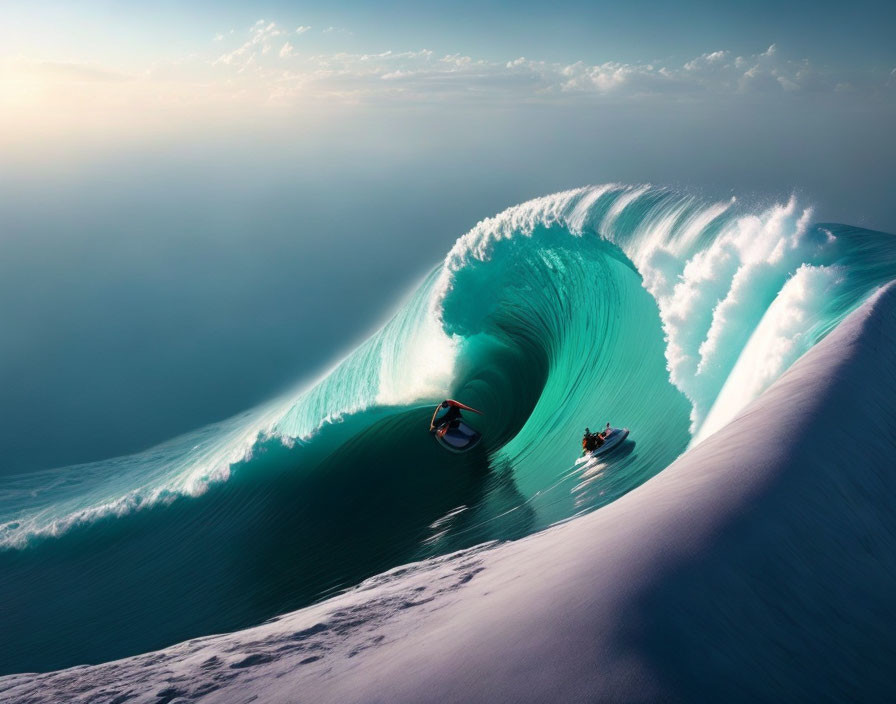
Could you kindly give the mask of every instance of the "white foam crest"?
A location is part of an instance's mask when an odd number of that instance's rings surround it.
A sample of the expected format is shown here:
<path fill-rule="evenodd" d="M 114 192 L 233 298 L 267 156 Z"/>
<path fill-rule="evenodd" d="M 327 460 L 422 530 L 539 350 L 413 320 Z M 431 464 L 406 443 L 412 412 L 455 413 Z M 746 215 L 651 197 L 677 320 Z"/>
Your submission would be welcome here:
<path fill-rule="evenodd" d="M 693 208 L 693 199 L 689 198 L 660 200 L 643 216 L 638 226 L 622 245 L 629 256 L 639 269 L 658 252 L 663 252 L 674 257 L 675 253 L 672 245 L 674 238 L 673 234 L 679 230 L 680 223 L 689 209 Z"/>
<path fill-rule="evenodd" d="M 577 188 L 537 198 L 509 208 L 496 215 L 482 220 L 456 241 L 446 257 L 435 287 L 436 317 L 441 320 L 440 304 L 451 288 L 454 273 L 466 266 L 471 260 L 488 261 L 496 243 L 517 236 L 530 237 L 537 227 L 549 227 L 556 224 L 564 226 L 574 235 L 582 235 L 592 208 L 602 197 L 615 191 L 619 192 L 598 229 L 602 237 L 612 241 L 611 231 L 606 228 L 608 222 L 614 221 L 625 208 L 650 189 L 649 185 L 627 186 L 612 183 L 602 185 Z"/>
<path fill-rule="evenodd" d="M 286 403 L 272 414 L 273 422 L 266 434 L 279 437 L 284 443 L 291 446 L 296 441 L 308 441 L 325 426 L 343 421 L 344 416 L 363 411 L 372 403 L 376 393 L 376 381 L 370 373 L 366 377 L 359 375 L 359 369 L 370 368 L 380 352 L 375 344 L 376 335 L 349 355 L 341 360 L 300 392 L 291 395 Z M 335 389 L 339 391 L 338 398 L 331 397 L 326 391 Z"/>
<path fill-rule="evenodd" d="M 593 187 L 584 195 L 580 199 L 566 219 L 571 232 L 576 235 L 581 235 L 592 208 L 602 196 L 614 190 L 619 190 L 625 187 L 616 184 L 605 184 L 605 185 Z"/>
<path fill-rule="evenodd" d="M 699 351 L 701 359 L 697 369 L 698 374 L 705 373 L 715 361 L 714 357 L 731 342 L 728 338 L 737 321 L 742 320 L 748 311 L 756 311 L 767 291 L 766 281 L 772 284 L 801 264 L 796 249 L 802 239 L 811 210 L 805 210 L 795 224 L 793 218 L 796 208 L 795 199 L 791 198 L 787 205 L 773 207 L 766 218 L 742 218 L 722 236 L 719 247 L 732 247 L 737 253 L 740 265 L 731 281 L 728 293 L 714 310 L 712 325 Z"/>
<path fill-rule="evenodd" d="M 689 251 L 697 242 L 700 236 L 710 224 L 729 210 L 737 200 L 733 196 L 729 201 L 716 203 L 699 210 L 689 218 L 680 228 L 681 234 L 676 237 L 673 244 L 673 250 L 676 255 L 680 256 Z"/>
<path fill-rule="evenodd" d="M 273 435 L 276 422 L 284 413 L 285 402 L 281 400 L 261 407 L 248 424 L 235 423 L 233 429 L 218 441 L 207 446 L 201 445 L 194 448 L 189 463 L 190 469 L 171 487 L 184 494 L 195 497 L 204 494 L 211 485 L 229 480 L 232 466 L 252 458 L 253 449 L 261 438 Z"/>
<path fill-rule="evenodd" d="M 676 258 L 669 254 L 666 260 L 657 263 L 655 254 L 639 263 L 646 289 L 657 299 L 667 341 L 667 360 L 672 382 L 687 395 L 692 404 L 692 432 L 696 432 L 726 380 L 744 345 L 785 281 L 802 263 L 816 254 L 814 245 L 807 245 L 805 236 L 812 210 L 799 211 L 792 197 L 786 204 L 772 207 L 760 214 L 731 219 L 707 248 L 697 251 L 687 260 L 674 285 L 670 285 Z M 686 237 L 695 244 L 699 238 L 699 228 L 704 228 L 729 208 L 730 204 L 715 204 L 690 220 Z"/>
<path fill-rule="evenodd" d="M 267 437 L 277 437 L 286 445 L 298 438 L 278 434 L 275 427 L 295 400 L 287 397 L 277 403 L 269 404 L 243 425 L 232 419 L 233 427 L 225 431 L 212 442 L 201 440 L 187 451 L 173 451 L 168 454 L 164 448 L 157 448 L 138 455 L 108 461 L 112 470 L 120 469 L 125 473 L 128 467 L 143 463 L 155 466 L 145 475 L 136 477 L 142 483 L 137 487 L 116 495 L 115 485 L 105 487 L 102 495 L 90 490 L 73 500 L 63 502 L 0 524 L 0 547 L 22 547 L 34 538 L 59 536 L 71 529 L 108 517 L 120 517 L 152 506 L 169 504 L 180 497 L 200 497 L 213 486 L 228 480 L 235 465 L 251 460 L 257 443 Z M 308 435 L 312 434 L 332 418 L 323 420 Z M 76 471 L 77 466 L 55 471 Z"/>
<path fill-rule="evenodd" d="M 198 497 L 207 492 L 212 485 L 229 480 L 234 465 L 250 459 L 257 441 L 270 432 L 276 419 L 282 414 L 286 401 L 261 406 L 253 413 L 180 437 L 140 454 L 87 465 L 51 470 L 57 474 L 76 472 L 89 476 L 97 474 L 90 469 L 102 466 L 107 468 L 108 479 L 97 486 L 86 486 L 77 496 L 53 503 L 0 524 L 0 547 L 21 547 L 34 537 L 57 537 L 72 528 L 112 516 L 120 517 L 132 512 L 159 504 L 167 504 L 182 496 Z M 136 487 L 118 492 L 120 481 L 129 477 L 138 483 Z"/>
<path fill-rule="evenodd" d="M 124 495 L 106 500 L 95 504 L 68 511 L 56 517 L 49 510 L 8 521 L 0 526 L 0 548 L 23 547 L 33 538 L 58 536 L 77 526 L 88 524 L 107 517 L 120 517 L 140 509 L 161 503 L 169 503 L 182 494 L 174 490 L 160 487 L 148 491 L 143 488 L 131 491 Z"/>
<path fill-rule="evenodd" d="M 599 228 L 602 235 L 611 241 L 616 241 L 615 225 L 619 217 L 628 206 L 650 190 L 649 184 L 645 184 L 629 188 L 616 198 L 613 204 L 607 212 Z"/>
<path fill-rule="evenodd" d="M 447 395 L 454 376 L 458 347 L 457 339 L 446 335 L 435 310 L 431 306 L 423 317 L 406 336 L 396 336 L 387 341 L 383 346 L 376 402 L 381 405 L 392 405 L 407 404 L 426 399 L 443 398 Z"/>
<path fill-rule="evenodd" d="M 768 388 L 798 357 L 810 348 L 814 341 L 812 330 L 819 321 L 831 289 L 842 281 L 843 271 L 839 267 L 802 265 L 786 283 L 765 314 L 744 348 L 711 409 L 691 444 L 698 443 L 725 425 L 736 416 L 739 411 Z"/>
<path fill-rule="evenodd" d="M 471 260 L 486 261 L 490 258 L 494 245 L 498 242 L 517 236 L 531 236 L 536 227 L 543 226 L 547 227 L 559 223 L 570 228 L 568 217 L 573 214 L 581 226 L 587 213 L 577 209 L 581 197 L 588 198 L 594 194 L 594 203 L 603 194 L 613 189 L 613 185 L 596 187 L 582 187 L 534 199 L 507 209 L 496 215 L 482 220 L 456 241 L 446 256 L 434 286 L 433 309 L 435 320 L 442 321 L 441 304 L 451 289 L 454 274 L 468 264 Z"/>
<path fill-rule="evenodd" d="M 738 355 L 787 278 L 814 255 L 815 244 L 806 245 L 806 234 L 811 217 L 811 209 L 799 210 L 795 197 L 756 214 L 728 218 L 712 242 L 698 250 L 703 232 L 714 222 L 731 211 L 735 198 L 701 206 L 691 197 L 676 197 L 670 192 L 652 190 L 657 194 L 669 196 L 657 198 L 646 212 L 640 212 L 633 230 L 624 230 L 621 215 L 652 189 L 649 185 L 625 186 L 610 184 L 598 187 L 580 188 L 528 201 L 482 221 L 457 241 L 447 256 L 437 281 L 434 301 L 439 305 L 452 287 L 453 274 L 473 260 L 488 261 L 497 242 L 516 236 L 530 237 L 537 227 L 562 224 L 574 235 L 582 235 L 592 211 L 603 196 L 615 197 L 597 227 L 595 234 L 620 246 L 641 273 L 644 287 L 658 304 L 667 344 L 666 357 L 671 380 L 692 403 L 692 432 L 696 433 L 737 359 Z M 440 307 L 433 317 L 441 321 Z"/>
<path fill-rule="evenodd" d="M 483 219 L 457 240 L 445 259 L 444 269 L 449 273 L 459 270 L 472 258 L 481 261 L 487 260 L 495 243 L 517 235 L 530 236 L 537 226 L 549 226 L 559 222 L 568 225 L 565 215 L 578 197 L 588 193 L 592 188 L 584 187 L 534 199 L 522 204 L 509 208 L 495 216 Z"/>

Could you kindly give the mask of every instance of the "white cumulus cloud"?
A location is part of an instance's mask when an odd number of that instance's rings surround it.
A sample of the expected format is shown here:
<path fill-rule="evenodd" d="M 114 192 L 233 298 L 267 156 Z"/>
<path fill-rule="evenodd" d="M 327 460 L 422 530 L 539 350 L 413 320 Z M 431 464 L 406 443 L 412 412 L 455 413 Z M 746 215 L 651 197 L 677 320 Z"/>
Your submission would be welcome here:
<path fill-rule="evenodd" d="M 216 59 L 215 64 L 235 65 L 244 68 L 254 63 L 259 54 L 266 54 L 271 51 L 273 39 L 285 33 L 277 27 L 275 22 L 266 23 L 264 19 L 260 19 L 249 29 L 249 39 L 233 51 L 223 54 Z"/>

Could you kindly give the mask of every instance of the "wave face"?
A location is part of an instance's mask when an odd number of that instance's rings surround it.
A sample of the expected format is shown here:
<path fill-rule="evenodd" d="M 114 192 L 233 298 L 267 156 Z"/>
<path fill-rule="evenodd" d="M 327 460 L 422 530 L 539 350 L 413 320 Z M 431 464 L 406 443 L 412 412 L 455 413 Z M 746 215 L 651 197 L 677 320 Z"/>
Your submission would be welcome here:
<path fill-rule="evenodd" d="M 732 200 L 715 204 L 660 188 L 608 185 L 578 189 L 528 202 L 483 221 L 460 239 L 387 324 L 318 381 L 244 414 L 171 441 L 139 455 L 5 479 L 0 487 L 0 583 L 9 600 L 0 627 L 17 646 L 0 653 L 0 672 L 54 668 L 121 657 L 211 632 L 242 628 L 321 598 L 395 565 L 492 540 L 517 538 L 612 501 L 659 472 L 687 448 L 721 428 L 880 285 L 896 277 L 896 237 L 841 225 L 819 225 L 794 201 L 755 209 Z M 458 456 L 443 452 L 426 433 L 433 404 L 450 395 L 481 409 L 484 440 L 474 452 Z M 632 429 L 628 443 L 600 462 L 576 462 L 583 428 L 609 422 Z"/>

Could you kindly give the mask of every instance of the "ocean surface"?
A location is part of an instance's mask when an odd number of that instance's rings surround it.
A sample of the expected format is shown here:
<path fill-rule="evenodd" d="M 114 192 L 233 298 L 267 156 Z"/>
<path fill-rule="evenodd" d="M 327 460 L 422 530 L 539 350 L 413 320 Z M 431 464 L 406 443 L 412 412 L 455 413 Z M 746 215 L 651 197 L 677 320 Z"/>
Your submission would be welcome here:
<path fill-rule="evenodd" d="M 91 463 L 3 476 L 0 483 L 1 674 L 108 661 L 207 634 L 238 630 L 323 599 L 397 565 L 494 540 L 515 539 L 608 504 L 660 472 L 686 450 L 721 428 L 882 285 L 896 277 L 896 236 L 843 225 L 819 223 L 797 199 L 758 208 L 732 200 L 712 201 L 666 189 L 611 184 L 571 190 L 531 201 L 482 221 L 459 239 L 382 328 L 315 380 L 229 419 L 169 440 L 141 453 Z M 473 421 L 485 437 L 476 450 L 460 456 L 444 452 L 426 432 L 433 406 L 448 396 L 483 410 Z M 581 431 L 608 423 L 631 430 L 628 442 L 600 461 L 579 462 Z"/>

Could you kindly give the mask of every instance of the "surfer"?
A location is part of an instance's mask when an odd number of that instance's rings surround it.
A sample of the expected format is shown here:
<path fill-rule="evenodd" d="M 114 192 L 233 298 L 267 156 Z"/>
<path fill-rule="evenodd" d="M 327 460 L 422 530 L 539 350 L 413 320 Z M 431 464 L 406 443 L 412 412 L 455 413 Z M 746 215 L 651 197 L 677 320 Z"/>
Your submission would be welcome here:
<path fill-rule="evenodd" d="M 438 437 L 443 437 L 449 429 L 458 427 L 463 416 L 460 409 L 469 410 L 476 413 L 481 413 L 481 412 L 451 399 L 446 399 L 436 408 L 431 421 L 430 432 L 435 432 Z M 441 411 L 445 411 L 442 415 L 436 418 Z"/>
<path fill-rule="evenodd" d="M 442 436 L 452 424 L 456 424 L 463 415 L 458 407 L 451 404 L 447 400 L 442 402 L 439 407 L 441 409 L 447 409 L 443 415 L 439 419 L 439 424 L 437 428 L 434 428 L 435 418 L 431 424 L 431 430 L 435 429 L 438 435 Z"/>

